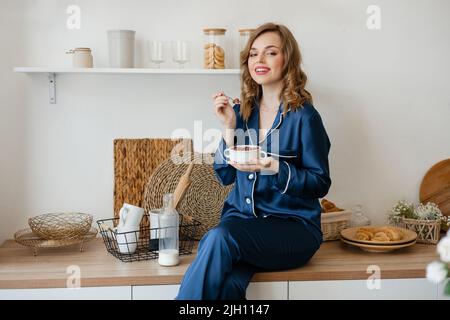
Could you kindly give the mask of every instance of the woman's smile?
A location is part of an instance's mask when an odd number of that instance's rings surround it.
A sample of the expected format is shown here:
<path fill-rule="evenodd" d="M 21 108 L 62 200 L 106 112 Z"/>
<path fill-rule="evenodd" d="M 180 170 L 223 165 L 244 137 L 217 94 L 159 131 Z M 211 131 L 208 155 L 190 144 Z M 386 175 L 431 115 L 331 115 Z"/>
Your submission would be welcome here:
<path fill-rule="evenodd" d="M 256 66 L 255 69 L 255 74 L 258 75 L 263 76 L 261 75 L 266 75 L 270 70 L 270 68 L 265 66 Z"/>

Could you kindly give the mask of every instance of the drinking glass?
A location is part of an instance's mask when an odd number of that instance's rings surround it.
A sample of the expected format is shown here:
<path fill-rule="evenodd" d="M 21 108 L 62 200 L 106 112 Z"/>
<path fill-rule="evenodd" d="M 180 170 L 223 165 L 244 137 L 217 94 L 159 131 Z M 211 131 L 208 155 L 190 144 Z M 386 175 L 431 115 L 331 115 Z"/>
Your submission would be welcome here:
<path fill-rule="evenodd" d="M 148 41 L 148 43 L 149 57 L 150 61 L 155 68 L 160 68 L 160 64 L 164 62 L 165 61 L 166 51 L 165 45 L 163 41 L 158 41 L 152 40 L 154 41 Z"/>
<path fill-rule="evenodd" d="M 173 61 L 179 64 L 179 68 L 183 68 L 186 63 L 190 61 L 191 45 L 192 44 L 188 41 L 173 41 L 172 44 L 172 49 Z"/>

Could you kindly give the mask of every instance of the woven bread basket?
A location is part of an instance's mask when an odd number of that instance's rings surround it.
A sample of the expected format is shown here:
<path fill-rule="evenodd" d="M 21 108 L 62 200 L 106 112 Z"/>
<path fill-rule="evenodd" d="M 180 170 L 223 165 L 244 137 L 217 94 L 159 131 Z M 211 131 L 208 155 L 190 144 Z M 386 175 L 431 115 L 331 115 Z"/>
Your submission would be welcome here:
<path fill-rule="evenodd" d="M 201 223 L 196 232 L 195 239 L 198 240 L 209 230 L 218 224 L 225 199 L 232 187 L 233 186 L 222 186 L 216 178 L 212 165 L 214 159 L 212 154 L 205 154 L 195 153 L 192 160 L 191 156 L 188 152 L 180 162 L 180 158 L 171 157 L 159 165 L 151 175 L 145 189 L 144 194 L 143 207 L 147 213 L 154 209 L 162 208 L 162 203 L 163 195 L 174 191 L 181 177 L 186 171 L 190 162 L 191 161 L 195 163 L 190 177 L 191 183 L 183 199 L 179 204 L 177 208 L 178 212 L 184 215 L 191 216 Z"/>
<path fill-rule="evenodd" d="M 322 213 L 321 218 L 321 228 L 323 235 L 323 241 L 337 240 L 340 239 L 340 232 L 345 229 L 350 227 L 351 223 L 352 212 L 345 210 L 343 211 Z"/>

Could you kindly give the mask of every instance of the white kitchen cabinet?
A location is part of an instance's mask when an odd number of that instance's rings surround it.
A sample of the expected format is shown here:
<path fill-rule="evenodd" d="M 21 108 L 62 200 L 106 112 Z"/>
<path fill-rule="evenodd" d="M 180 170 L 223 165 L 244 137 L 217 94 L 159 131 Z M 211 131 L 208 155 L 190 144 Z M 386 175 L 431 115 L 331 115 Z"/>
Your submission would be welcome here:
<path fill-rule="evenodd" d="M 426 279 L 387 279 L 381 280 L 379 288 L 368 289 L 367 280 L 311 281 L 289 281 L 289 300 L 306 300 L 310 299 L 337 300 L 389 300 L 402 299 L 409 300 L 413 299 L 424 300 L 433 300 L 437 299 L 437 286 L 433 284 Z"/>
<path fill-rule="evenodd" d="M 112 286 L 110 287 L 93 287 L 71 288 L 50 288 L 28 289 L 0 289 L 0 300 L 131 300 L 131 286 Z"/>
<path fill-rule="evenodd" d="M 313 299 L 328 300 L 336 300 L 353 299 L 357 300 L 398 299 L 410 300 L 414 299 L 423 300 L 450 299 L 450 297 L 443 295 L 443 285 L 434 285 L 422 277 L 421 279 L 389 279 L 381 280 L 379 289 L 368 289 L 366 280 L 305 281 L 257 282 L 251 282 L 247 290 L 247 300 L 309 300 Z M 82 287 L 78 289 L 56 288 L 28 289 L 0 289 L 0 300 L 123 300 L 173 300 L 178 293 L 179 285 L 144 285 L 141 286 Z"/>
<path fill-rule="evenodd" d="M 288 300 L 288 284 L 287 280 L 282 282 L 251 282 L 247 289 L 247 300 Z"/>
<path fill-rule="evenodd" d="M 174 300 L 178 292 L 180 285 L 151 285 L 149 286 L 132 286 L 132 299 L 135 300 Z"/>
<path fill-rule="evenodd" d="M 288 284 L 285 280 L 284 282 L 251 282 L 247 290 L 247 299 L 252 300 L 287 300 Z M 176 296 L 179 289 L 179 285 L 153 285 L 149 286 L 132 286 L 132 300 L 173 300 Z"/>

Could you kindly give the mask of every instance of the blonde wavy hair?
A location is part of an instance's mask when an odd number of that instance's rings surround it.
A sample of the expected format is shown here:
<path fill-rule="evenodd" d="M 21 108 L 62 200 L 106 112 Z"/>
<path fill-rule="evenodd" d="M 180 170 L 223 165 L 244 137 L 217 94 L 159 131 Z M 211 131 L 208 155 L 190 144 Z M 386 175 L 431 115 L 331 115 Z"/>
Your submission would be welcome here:
<path fill-rule="evenodd" d="M 284 64 L 282 72 L 283 82 L 283 88 L 280 94 L 280 99 L 284 104 L 283 115 L 287 112 L 289 108 L 294 111 L 302 107 L 305 102 L 312 103 L 312 96 L 305 88 L 307 77 L 301 68 L 302 59 L 298 44 L 290 30 L 283 25 L 271 23 L 265 23 L 252 32 L 248 41 L 240 56 L 241 75 L 241 99 L 240 114 L 245 121 L 248 121 L 255 103 L 262 95 L 262 90 L 261 85 L 257 84 L 252 78 L 248 66 L 248 61 L 252 45 L 256 38 L 267 32 L 275 32 L 280 36 L 282 45 L 281 51 L 283 52 L 284 60 Z"/>

